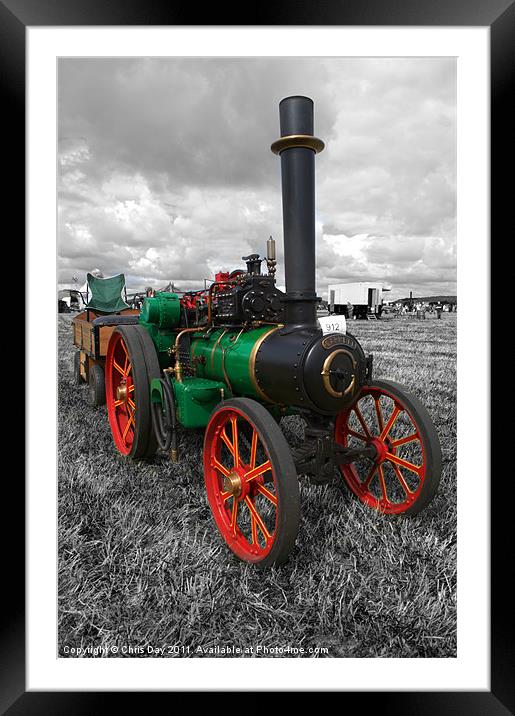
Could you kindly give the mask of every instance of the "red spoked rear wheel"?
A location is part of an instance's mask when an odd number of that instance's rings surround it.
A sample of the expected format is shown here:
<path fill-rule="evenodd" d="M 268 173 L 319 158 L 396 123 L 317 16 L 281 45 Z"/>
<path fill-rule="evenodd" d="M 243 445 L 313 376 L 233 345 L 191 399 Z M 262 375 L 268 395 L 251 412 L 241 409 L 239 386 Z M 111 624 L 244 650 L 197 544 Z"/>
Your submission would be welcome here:
<path fill-rule="evenodd" d="M 378 380 L 363 388 L 356 402 L 337 416 L 335 431 L 335 441 L 345 447 L 358 448 L 371 444 L 376 448 L 376 457 L 373 461 L 367 458 L 340 467 L 347 486 L 366 505 L 387 514 L 416 514 L 426 507 L 433 498 L 438 488 L 441 472 L 441 448 L 435 428 L 426 409 L 418 399 L 405 391 L 403 387 L 393 382 Z"/>
<path fill-rule="evenodd" d="M 206 429 L 204 444 L 204 471 L 207 496 L 218 529 L 231 550 L 241 559 L 264 567 L 284 562 L 292 549 L 298 532 L 299 518 L 299 490 L 297 476 L 290 449 L 276 421 L 262 405 L 250 399 L 236 398 L 221 403 L 215 410 Z"/>
<path fill-rule="evenodd" d="M 111 430 L 116 447 L 121 454 L 135 458 L 148 457 L 156 452 L 155 436 L 153 432 L 150 408 L 150 380 L 160 375 L 158 362 L 151 340 L 141 326 L 118 326 L 112 334 L 107 351 L 105 368 L 106 390 L 106 400 Z"/>

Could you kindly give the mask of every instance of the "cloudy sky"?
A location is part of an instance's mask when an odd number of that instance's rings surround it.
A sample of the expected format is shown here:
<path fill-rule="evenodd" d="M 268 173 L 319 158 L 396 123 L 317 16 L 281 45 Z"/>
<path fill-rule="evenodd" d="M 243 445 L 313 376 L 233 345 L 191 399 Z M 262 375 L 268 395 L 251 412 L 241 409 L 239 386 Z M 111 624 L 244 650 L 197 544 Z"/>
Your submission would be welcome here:
<path fill-rule="evenodd" d="M 100 267 L 105 277 L 124 271 L 129 288 L 159 287 L 171 280 L 182 289 L 198 288 L 217 271 L 241 267 L 241 257 L 254 251 L 264 254 L 267 237 L 272 234 L 278 242 L 278 284 L 284 283 L 282 268 L 282 220 L 279 159 L 270 152 L 270 145 L 279 135 L 278 103 L 285 95 L 307 94 L 315 101 L 315 134 L 324 140 L 327 148 L 317 156 L 317 276 L 319 296 L 327 297 L 327 284 L 371 279 L 392 285 L 392 297 L 456 293 L 456 64 L 453 58 L 422 58 L 160 59 L 138 58 L 134 59 L 60 59 L 59 64 L 59 282 L 70 282 L 75 274 L 82 283 L 88 270 Z"/>

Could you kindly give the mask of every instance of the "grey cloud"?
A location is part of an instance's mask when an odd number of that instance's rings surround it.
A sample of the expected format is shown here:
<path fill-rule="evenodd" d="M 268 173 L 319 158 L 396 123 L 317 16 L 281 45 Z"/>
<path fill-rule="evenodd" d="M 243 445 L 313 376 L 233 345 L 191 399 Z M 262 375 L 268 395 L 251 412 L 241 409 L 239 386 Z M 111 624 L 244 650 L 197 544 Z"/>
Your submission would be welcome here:
<path fill-rule="evenodd" d="M 318 131 L 329 134 L 331 126 L 325 64 L 320 60 L 286 59 L 279 62 L 273 59 L 146 59 L 139 60 L 111 59 L 86 60 L 64 59 L 59 64 L 59 105 L 61 146 L 64 150 L 76 138 L 86 139 L 94 164 L 108 162 L 115 166 L 149 172 L 165 173 L 171 185 L 177 182 L 200 185 L 256 185 L 272 181 L 277 173 L 276 163 L 268 148 L 278 134 L 277 104 L 282 97 L 298 91 L 300 77 L 302 86 L 315 99 Z"/>
<path fill-rule="evenodd" d="M 59 262 L 62 280 L 99 264 L 106 275 L 123 271 L 134 286 L 185 281 L 197 288 L 219 268 L 228 269 L 241 265 L 241 256 L 253 250 L 262 251 L 269 233 L 278 240 L 278 281 L 283 282 L 281 197 L 279 163 L 268 148 L 278 134 L 278 101 L 285 95 L 303 93 L 315 99 L 315 132 L 326 141 L 326 150 L 317 157 L 317 219 L 324 236 L 365 236 L 358 253 L 343 258 L 319 236 L 317 254 L 318 285 L 325 286 L 328 281 L 370 278 L 392 281 L 399 288 L 412 285 L 455 286 L 455 93 L 455 60 L 442 58 L 386 59 L 346 58 L 144 59 L 62 59 L 59 64 Z"/>
<path fill-rule="evenodd" d="M 417 237 L 371 237 L 367 245 L 364 250 L 367 259 L 373 263 L 382 264 L 411 264 L 421 259 L 424 251 L 425 243 L 424 239 Z"/>

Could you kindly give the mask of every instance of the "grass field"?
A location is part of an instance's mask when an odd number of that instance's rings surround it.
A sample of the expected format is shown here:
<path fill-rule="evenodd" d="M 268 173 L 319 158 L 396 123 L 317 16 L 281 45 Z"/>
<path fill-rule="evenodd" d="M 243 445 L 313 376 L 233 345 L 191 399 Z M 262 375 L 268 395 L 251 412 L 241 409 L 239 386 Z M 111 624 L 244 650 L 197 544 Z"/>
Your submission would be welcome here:
<path fill-rule="evenodd" d="M 239 561 L 226 548 L 215 527 L 206 499 L 201 466 L 202 431 L 182 433 L 180 437 L 180 462 L 172 465 L 163 455 L 148 463 L 131 463 L 117 455 L 112 441 L 105 408 L 89 408 L 85 389 L 72 386 L 71 316 L 59 314 L 59 654 L 74 657 L 73 649 L 97 649 L 96 655 L 123 655 L 130 647 L 146 656 L 217 656 L 210 649 L 229 647 L 305 648 L 302 657 L 456 657 L 456 314 L 443 314 L 442 319 L 388 318 L 378 322 L 353 321 L 352 330 L 367 352 L 374 353 L 374 376 L 399 381 L 423 401 L 435 422 L 443 451 L 443 473 L 439 493 L 426 511 L 414 518 L 386 517 L 366 509 L 340 485 L 316 487 L 301 480 L 301 528 L 295 549 L 286 565 L 264 572 Z M 300 439 L 298 418 L 286 418 L 282 423 L 287 439 L 295 445 Z M 150 651 L 165 647 L 164 653 Z"/>

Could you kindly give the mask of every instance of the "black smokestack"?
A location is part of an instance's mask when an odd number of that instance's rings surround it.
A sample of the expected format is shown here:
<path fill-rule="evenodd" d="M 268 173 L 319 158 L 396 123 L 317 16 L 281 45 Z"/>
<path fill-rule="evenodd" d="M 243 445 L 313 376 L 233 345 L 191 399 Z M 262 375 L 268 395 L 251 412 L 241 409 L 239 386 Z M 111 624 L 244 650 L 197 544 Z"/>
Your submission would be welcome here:
<path fill-rule="evenodd" d="M 317 325 L 316 311 L 315 256 L 315 154 L 323 149 L 324 145 L 322 141 L 313 136 L 313 102 L 310 98 L 301 96 L 293 96 L 282 99 L 279 106 L 281 138 L 272 144 L 272 152 L 280 154 L 281 160 L 285 273 L 287 298 L 286 307 L 286 319 L 288 323 L 307 325 Z"/>

